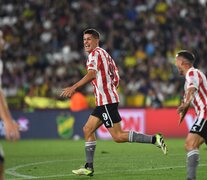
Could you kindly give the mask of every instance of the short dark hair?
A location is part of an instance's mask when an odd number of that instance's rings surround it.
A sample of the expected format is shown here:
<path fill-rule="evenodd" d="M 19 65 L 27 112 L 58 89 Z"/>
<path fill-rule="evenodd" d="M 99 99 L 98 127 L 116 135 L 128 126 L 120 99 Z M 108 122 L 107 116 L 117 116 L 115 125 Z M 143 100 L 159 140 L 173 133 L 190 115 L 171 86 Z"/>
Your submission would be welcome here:
<path fill-rule="evenodd" d="M 95 29 L 87 29 L 82 33 L 85 34 L 92 34 L 96 39 L 100 39 L 100 33 Z"/>
<path fill-rule="evenodd" d="M 179 51 L 176 55 L 176 57 L 180 56 L 187 60 L 189 63 L 193 64 L 195 62 L 195 58 L 194 54 L 187 50 L 183 50 Z"/>

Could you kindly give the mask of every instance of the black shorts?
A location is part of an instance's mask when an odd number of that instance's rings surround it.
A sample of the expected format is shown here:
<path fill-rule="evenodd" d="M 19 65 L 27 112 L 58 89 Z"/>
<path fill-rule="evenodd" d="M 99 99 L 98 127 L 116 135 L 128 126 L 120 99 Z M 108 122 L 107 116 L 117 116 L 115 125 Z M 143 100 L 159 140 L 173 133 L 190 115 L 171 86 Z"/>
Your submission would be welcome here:
<path fill-rule="evenodd" d="M 197 118 L 193 125 L 190 131 L 190 133 L 195 133 L 199 135 L 205 139 L 206 145 L 207 143 L 207 120 L 203 119 L 200 120 L 198 119 Z"/>
<path fill-rule="evenodd" d="M 106 128 L 114 127 L 112 126 L 114 125 L 112 124 L 117 123 L 121 121 L 120 113 L 119 115 L 118 108 L 118 103 L 111 103 L 113 104 L 108 104 L 100 106 L 97 106 L 94 110 L 91 115 L 92 115 L 99 118 L 102 121 Z"/>

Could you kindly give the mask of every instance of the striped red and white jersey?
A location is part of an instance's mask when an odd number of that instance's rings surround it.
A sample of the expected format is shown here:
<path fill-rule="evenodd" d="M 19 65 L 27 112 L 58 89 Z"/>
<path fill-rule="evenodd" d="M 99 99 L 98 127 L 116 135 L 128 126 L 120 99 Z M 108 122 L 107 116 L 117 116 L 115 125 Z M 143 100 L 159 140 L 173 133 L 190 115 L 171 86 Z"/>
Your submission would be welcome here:
<path fill-rule="evenodd" d="M 185 85 L 185 93 L 189 87 L 194 87 L 198 90 L 194 93 L 194 96 L 191 103 L 194 107 L 197 116 L 200 120 L 203 119 L 207 119 L 207 83 L 206 76 L 199 70 L 193 67 L 187 71 L 185 78 L 186 78 Z"/>
<path fill-rule="evenodd" d="M 119 102 L 119 97 L 117 92 L 117 88 L 119 83 L 119 79 L 118 70 L 113 59 L 111 57 L 105 50 L 99 47 L 97 47 L 89 54 L 87 62 L 87 70 L 96 70 L 97 72 L 96 77 L 92 82 L 92 84 L 94 88 L 94 93 L 96 100 L 96 106 L 99 106 L 107 104 L 115 103 Z"/>

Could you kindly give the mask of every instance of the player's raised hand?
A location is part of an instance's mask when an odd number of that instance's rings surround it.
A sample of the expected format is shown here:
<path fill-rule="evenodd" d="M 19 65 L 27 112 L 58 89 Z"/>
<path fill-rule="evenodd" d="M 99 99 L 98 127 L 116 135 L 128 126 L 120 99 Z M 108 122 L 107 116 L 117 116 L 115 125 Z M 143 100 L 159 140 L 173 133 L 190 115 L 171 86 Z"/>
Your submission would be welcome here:
<path fill-rule="evenodd" d="M 65 88 L 64 88 L 61 93 L 60 96 L 63 97 L 71 97 L 75 92 L 76 88 L 73 86 Z"/>

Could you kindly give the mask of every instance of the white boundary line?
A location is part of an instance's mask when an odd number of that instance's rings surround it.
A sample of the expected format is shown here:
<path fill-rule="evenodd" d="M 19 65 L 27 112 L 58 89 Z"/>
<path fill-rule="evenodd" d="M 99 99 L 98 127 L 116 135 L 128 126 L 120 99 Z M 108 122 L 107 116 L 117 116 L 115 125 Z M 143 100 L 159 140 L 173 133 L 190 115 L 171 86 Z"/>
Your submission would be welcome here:
<path fill-rule="evenodd" d="M 45 176 L 32 176 L 21 174 L 15 171 L 18 169 L 30 166 L 37 165 L 52 163 L 60 162 L 75 161 L 79 161 L 82 159 L 72 159 L 70 160 L 60 160 L 46 161 L 31 163 L 26 164 L 22 165 L 20 165 L 7 169 L 6 169 L 5 173 L 16 177 L 22 177 L 20 178 L 27 179 L 35 179 L 42 178 Z M 63 176 L 63 175 L 55 175 L 55 178 L 56 177 Z M 51 177 L 53 177 L 54 175 L 52 176 Z M 66 176 L 68 175 L 64 175 L 65 176 Z M 20 180 L 19 178 L 17 179 Z M 14 179 L 9 179 L 12 180 Z M 49 177 L 51 176 L 47 176 Z"/>
<path fill-rule="evenodd" d="M 71 160 L 63 160 L 45 161 L 33 163 L 30 163 L 22 165 L 20 165 L 10 168 L 5 171 L 5 173 L 16 177 L 12 178 L 7 179 L 9 180 L 26 180 L 35 179 L 48 178 L 52 178 L 63 177 L 76 176 L 68 171 L 68 174 L 62 174 L 43 176 L 33 176 L 17 173 L 19 172 L 16 172 L 18 169 L 30 166 L 44 164 L 59 162 L 75 161 L 79 161 L 81 159 L 73 159 Z M 107 174 L 112 174 L 115 172 L 120 172 L 125 173 L 132 172 L 130 173 L 137 172 L 152 171 L 159 170 L 176 169 L 182 168 L 186 168 L 186 166 L 170 166 L 166 167 L 166 166 L 164 167 L 152 168 L 134 169 L 119 170 L 107 171 Z M 207 167 L 207 164 L 200 164 L 199 167 Z M 103 174 L 103 172 L 97 172 L 94 174 Z"/>

